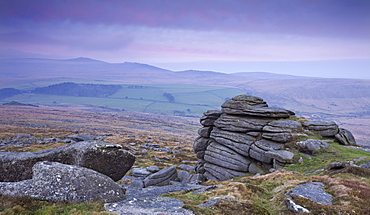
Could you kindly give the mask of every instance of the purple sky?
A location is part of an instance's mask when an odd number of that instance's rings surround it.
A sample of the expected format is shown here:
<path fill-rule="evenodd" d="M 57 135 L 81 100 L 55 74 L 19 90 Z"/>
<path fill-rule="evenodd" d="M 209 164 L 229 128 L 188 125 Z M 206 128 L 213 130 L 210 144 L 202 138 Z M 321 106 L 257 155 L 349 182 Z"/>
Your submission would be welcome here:
<path fill-rule="evenodd" d="M 248 68 L 249 62 L 304 61 L 331 60 L 358 60 L 370 62 L 370 1 L 366 0 L 33 0 L 0 0 L 0 50 L 14 50 L 68 58 L 79 57 L 88 57 L 109 62 L 122 62 L 129 61 L 146 63 L 175 70 L 194 69 L 211 70 L 227 72 L 238 72 L 256 70 L 275 72 L 273 68 Z M 357 72 L 364 77 L 370 78 L 370 68 L 360 67 Z M 286 73 L 306 75 L 287 69 Z M 365 67 L 370 65 L 366 62 Z"/>

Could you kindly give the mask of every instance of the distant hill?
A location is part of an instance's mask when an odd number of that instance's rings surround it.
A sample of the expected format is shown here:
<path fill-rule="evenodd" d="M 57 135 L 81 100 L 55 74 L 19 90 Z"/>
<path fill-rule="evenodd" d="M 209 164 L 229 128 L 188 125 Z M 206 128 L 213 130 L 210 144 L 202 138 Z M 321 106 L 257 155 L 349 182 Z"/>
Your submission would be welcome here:
<path fill-rule="evenodd" d="M 239 72 L 237 73 L 232 73 L 232 75 L 242 76 L 245 77 L 263 79 L 290 79 L 303 78 L 307 78 L 309 77 L 300 76 L 296 76 L 284 74 L 280 74 L 265 72 Z"/>

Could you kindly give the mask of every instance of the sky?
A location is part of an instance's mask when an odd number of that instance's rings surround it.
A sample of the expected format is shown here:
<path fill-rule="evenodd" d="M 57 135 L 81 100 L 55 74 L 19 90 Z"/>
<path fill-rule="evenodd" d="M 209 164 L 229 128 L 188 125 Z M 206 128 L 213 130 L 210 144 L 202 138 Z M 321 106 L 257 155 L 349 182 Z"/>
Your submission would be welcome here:
<path fill-rule="evenodd" d="M 65 58 L 86 57 L 113 63 L 124 62 L 140 62 L 176 71 L 190 69 L 218 71 L 228 73 L 258 71 L 281 73 L 306 76 L 370 78 L 370 1 L 366 0 L 32 0 L 0 0 L 0 50 L 4 53 L 34 53 L 38 56 Z"/>

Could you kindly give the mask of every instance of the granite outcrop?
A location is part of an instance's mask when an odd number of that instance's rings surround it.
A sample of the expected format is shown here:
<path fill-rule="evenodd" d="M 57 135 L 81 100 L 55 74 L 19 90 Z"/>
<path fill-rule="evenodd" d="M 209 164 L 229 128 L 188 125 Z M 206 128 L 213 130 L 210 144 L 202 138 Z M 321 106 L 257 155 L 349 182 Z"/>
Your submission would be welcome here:
<path fill-rule="evenodd" d="M 305 152 L 311 153 L 322 148 L 328 148 L 329 146 L 325 141 L 309 139 L 310 134 L 319 135 L 323 137 L 333 138 L 337 138 L 340 144 L 352 145 L 356 143 L 352 134 L 347 130 L 340 128 L 334 121 L 328 120 L 299 120 L 292 111 L 280 108 L 275 108 L 269 107 L 263 99 L 255 96 L 243 95 L 238 95 L 222 104 L 222 110 L 212 110 L 206 111 L 200 121 L 202 127 L 198 132 L 199 136 L 194 141 L 193 148 L 198 159 L 198 163 L 196 167 L 196 173 L 205 175 L 207 179 L 218 180 L 224 180 L 249 173 L 253 174 L 260 173 L 265 173 L 274 170 L 281 169 L 287 164 L 296 162 L 295 154 L 291 150 L 291 144 Z M 308 139 L 303 141 L 297 140 Z"/>

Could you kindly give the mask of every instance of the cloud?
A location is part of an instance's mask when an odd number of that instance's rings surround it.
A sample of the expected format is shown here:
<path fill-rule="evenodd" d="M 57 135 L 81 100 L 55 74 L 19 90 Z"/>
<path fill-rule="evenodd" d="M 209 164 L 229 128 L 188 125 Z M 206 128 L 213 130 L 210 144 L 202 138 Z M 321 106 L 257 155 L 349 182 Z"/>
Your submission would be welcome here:
<path fill-rule="evenodd" d="M 31 20 L 35 22 L 64 21 L 75 23 L 111 25 L 119 25 L 126 26 L 130 25 L 150 27 L 198 30 L 209 30 L 263 33 L 283 33 L 315 36 L 346 37 L 366 37 L 370 36 L 369 24 L 370 20 L 370 2 L 361 0 L 323 0 L 319 1 L 311 0 L 260 1 L 254 0 L 232 0 L 228 1 L 220 0 L 180 0 L 176 1 L 166 0 L 142 0 L 128 1 L 112 0 L 108 1 L 92 0 L 72 0 L 54 1 L 46 0 L 30 1 L 14 0 L 12 1 L 2 1 L 0 17 L 11 23 L 13 19 Z"/>
<path fill-rule="evenodd" d="M 281 61 L 304 60 L 333 59 L 370 58 L 370 12 L 370 1 L 356 0 L 287 0 L 281 1 L 269 0 L 265 1 L 255 0 L 175 0 L 106 0 L 40 0 L 36 1 L 20 0 L 0 0 L 0 48 L 6 48 L 32 52 L 91 57 L 109 61 L 135 61 L 148 63 L 159 62 L 187 62 L 200 60 L 213 61 L 227 60 L 232 61 L 259 61 L 266 60 Z"/>

